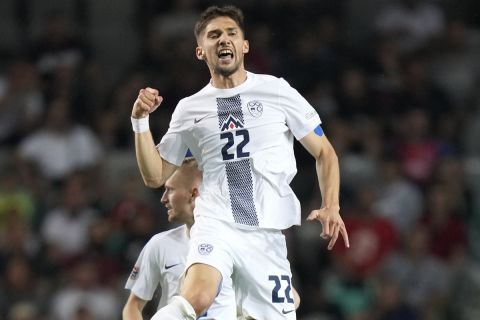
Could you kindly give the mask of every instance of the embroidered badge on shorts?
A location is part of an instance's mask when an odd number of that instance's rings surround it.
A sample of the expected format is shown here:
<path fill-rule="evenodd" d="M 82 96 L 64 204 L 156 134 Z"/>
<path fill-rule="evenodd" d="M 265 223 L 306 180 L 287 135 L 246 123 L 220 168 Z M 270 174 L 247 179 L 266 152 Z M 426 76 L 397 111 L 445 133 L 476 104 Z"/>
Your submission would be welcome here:
<path fill-rule="evenodd" d="M 209 244 L 203 243 L 205 244 L 201 244 L 198 246 L 198 250 L 201 255 L 207 255 L 211 253 L 213 249 L 213 246 Z"/>

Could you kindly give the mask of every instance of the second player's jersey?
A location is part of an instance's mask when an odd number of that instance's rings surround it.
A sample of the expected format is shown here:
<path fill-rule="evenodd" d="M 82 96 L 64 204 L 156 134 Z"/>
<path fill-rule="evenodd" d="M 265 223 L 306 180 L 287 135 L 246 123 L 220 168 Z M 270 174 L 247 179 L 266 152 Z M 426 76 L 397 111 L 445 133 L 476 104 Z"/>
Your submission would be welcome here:
<path fill-rule="evenodd" d="M 293 151 L 293 138 L 300 139 L 320 125 L 320 118 L 312 106 L 294 89 L 285 80 L 271 76 L 248 73 L 246 81 L 237 87 L 229 89 L 218 89 L 209 84 L 196 94 L 181 100 L 173 113 L 169 129 L 158 146 L 161 156 L 170 163 L 180 166 L 189 148 L 203 172 L 203 181 L 194 212 L 195 216 L 208 216 L 234 223 L 241 227 L 284 229 L 296 224 L 300 224 L 300 204 L 289 185 L 296 172 L 296 164 Z"/>
<path fill-rule="evenodd" d="M 155 291 L 160 285 L 161 291 L 161 297 L 157 308 L 161 308 L 168 304 L 169 300 L 174 296 L 180 294 L 180 278 L 184 272 L 188 248 L 188 242 L 187 229 L 185 225 L 171 230 L 157 234 L 151 238 L 142 250 L 126 283 L 125 288 L 130 290 L 138 297 L 146 301 L 150 301 L 153 297 Z M 212 319 L 232 319 L 232 315 L 236 314 L 236 302 L 230 278 L 223 280 L 221 289 L 213 304 L 207 311 L 206 316 L 199 318 L 203 320 Z"/>

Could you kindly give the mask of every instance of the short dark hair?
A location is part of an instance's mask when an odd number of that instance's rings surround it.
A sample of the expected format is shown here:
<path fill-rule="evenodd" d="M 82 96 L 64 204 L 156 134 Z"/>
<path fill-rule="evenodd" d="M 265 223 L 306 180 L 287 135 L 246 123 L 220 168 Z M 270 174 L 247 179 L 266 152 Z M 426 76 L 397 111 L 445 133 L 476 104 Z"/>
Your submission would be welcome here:
<path fill-rule="evenodd" d="M 222 7 L 215 6 L 211 6 L 202 12 L 198 20 L 195 25 L 194 32 L 195 36 L 198 41 L 200 35 L 205 29 L 208 23 L 212 20 L 218 17 L 226 17 L 230 18 L 235 21 L 245 36 L 244 23 L 244 16 L 242 11 L 238 7 L 231 5 L 227 5 Z"/>

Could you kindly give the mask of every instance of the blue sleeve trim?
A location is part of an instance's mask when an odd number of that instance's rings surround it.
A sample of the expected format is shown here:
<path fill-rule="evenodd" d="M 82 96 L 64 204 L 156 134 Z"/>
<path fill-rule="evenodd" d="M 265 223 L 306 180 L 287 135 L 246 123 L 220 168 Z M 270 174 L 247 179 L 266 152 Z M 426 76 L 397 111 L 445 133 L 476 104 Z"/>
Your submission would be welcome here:
<path fill-rule="evenodd" d="M 322 128 L 320 124 L 314 129 L 315 134 L 317 134 L 319 136 L 323 136 L 324 133 Z"/>

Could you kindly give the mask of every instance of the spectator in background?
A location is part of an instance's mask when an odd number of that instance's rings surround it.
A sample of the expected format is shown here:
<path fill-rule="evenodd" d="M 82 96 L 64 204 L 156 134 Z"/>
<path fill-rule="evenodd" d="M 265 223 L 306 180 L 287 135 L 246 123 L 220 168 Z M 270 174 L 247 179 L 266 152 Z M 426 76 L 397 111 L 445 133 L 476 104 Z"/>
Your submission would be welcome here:
<path fill-rule="evenodd" d="M 451 103 L 443 90 L 436 86 L 431 77 L 431 61 L 432 57 L 428 53 L 420 52 L 414 53 L 402 56 L 401 60 L 402 76 L 402 83 L 396 98 L 395 115 L 401 115 L 412 110 L 419 109 L 426 113 L 434 125 L 441 116 L 451 110 Z"/>
<path fill-rule="evenodd" d="M 431 235 L 430 230 L 418 224 L 402 239 L 402 245 L 399 250 L 389 255 L 381 267 L 382 274 L 398 279 L 400 287 L 408 305 L 414 308 L 419 312 L 421 319 L 438 319 L 444 310 L 447 295 L 449 291 L 450 282 L 448 270 L 444 263 L 429 253 L 429 249 L 431 241 Z"/>
<path fill-rule="evenodd" d="M 343 54 L 339 44 L 339 38 L 338 21 L 336 17 L 331 15 L 324 15 L 315 19 L 315 21 L 304 27 L 300 30 L 294 30 L 298 36 L 294 38 L 288 54 L 284 55 L 280 61 L 281 64 L 288 65 L 295 65 L 295 68 L 285 68 L 286 76 L 301 91 L 307 91 L 312 90 L 316 82 L 321 81 L 333 81 L 339 69 L 340 60 Z"/>
<path fill-rule="evenodd" d="M 320 112 L 324 115 L 326 119 L 331 119 L 338 111 L 338 103 L 335 98 L 334 92 L 334 88 L 333 82 L 327 81 L 320 81 L 315 84 L 312 88 L 306 95 L 307 99 L 312 102 L 312 106 L 319 112 Z"/>
<path fill-rule="evenodd" d="M 101 144 L 93 131 L 87 127 L 77 124 L 70 116 L 70 105 L 68 101 L 61 98 L 53 99 L 49 104 L 44 126 L 27 136 L 21 143 L 18 150 L 20 159 L 26 163 L 33 164 L 47 180 L 57 182 L 61 182 L 69 175 L 76 171 L 92 169 L 99 164 L 103 153 Z"/>
<path fill-rule="evenodd" d="M 23 185 L 19 176 L 15 171 L 13 166 L 7 166 L 3 170 L 0 167 L 0 173 L 2 177 L 0 181 L 0 230 L 5 230 L 5 224 L 11 215 L 16 215 L 30 225 L 33 225 L 36 219 L 35 213 L 37 204 L 32 194 L 27 186 Z"/>
<path fill-rule="evenodd" d="M 2 285 L 0 288 L 0 316 L 3 318 L 15 311 L 15 308 L 25 304 L 32 306 L 42 306 L 45 302 L 47 298 L 40 290 L 38 279 L 34 275 L 34 271 L 32 268 L 32 261 L 25 256 L 19 255 L 14 255 L 8 262 L 2 275 L 1 279 Z"/>
<path fill-rule="evenodd" d="M 46 86 L 46 90 L 47 96 L 51 97 L 55 92 L 58 96 L 58 87 L 62 87 L 66 84 L 61 82 L 58 76 L 66 72 L 69 76 L 61 80 L 73 79 L 74 73 L 82 64 L 88 60 L 90 54 L 87 46 L 75 28 L 72 19 L 66 14 L 58 10 L 52 11 L 45 16 L 41 30 L 38 38 L 33 40 L 29 53 L 31 58 L 44 78 Z"/>
<path fill-rule="evenodd" d="M 400 285 L 399 281 L 395 279 L 395 275 L 384 276 L 380 275 L 375 291 L 376 295 L 376 302 L 373 308 L 374 319 L 379 320 L 419 320 L 420 317 L 415 308 L 407 304 Z"/>
<path fill-rule="evenodd" d="M 374 206 L 377 213 L 391 221 L 394 225 L 399 235 L 407 235 L 411 229 L 419 220 L 423 211 L 423 195 L 419 187 L 406 178 L 402 173 L 400 162 L 393 156 L 384 157 L 380 164 L 380 179 L 378 187 L 379 191 Z"/>
<path fill-rule="evenodd" d="M 375 274 L 385 258 L 397 247 L 398 236 L 394 226 L 390 221 L 378 215 L 373 206 L 376 195 L 376 191 L 374 187 L 365 183 L 356 189 L 355 201 L 352 207 L 346 213 L 345 224 L 349 231 L 350 237 L 352 240 L 352 251 L 340 246 L 334 250 L 334 256 L 337 261 L 337 265 L 341 265 L 349 271 L 346 272 L 356 279 L 365 279 Z"/>
<path fill-rule="evenodd" d="M 445 22 L 444 13 L 441 7 L 434 3 L 424 0 L 397 0 L 386 2 L 385 6 L 378 14 L 374 22 L 377 33 L 385 35 L 387 34 L 395 37 L 403 51 L 409 51 L 409 52 L 423 48 L 433 40 L 441 35 L 445 28 Z"/>
<path fill-rule="evenodd" d="M 9 66 L 4 85 L 4 88 L 0 94 L 0 143 L 12 146 L 16 144 L 25 135 L 29 134 L 32 130 L 36 129 L 45 111 L 44 100 L 41 89 L 41 84 L 38 71 L 35 66 L 25 61 L 19 59 L 15 61 Z"/>
<path fill-rule="evenodd" d="M 377 105 L 374 100 L 374 96 L 369 84 L 368 77 L 366 73 L 360 65 L 350 65 L 341 69 L 339 76 L 338 91 L 336 95 L 336 99 L 339 105 L 339 113 L 342 118 L 352 120 L 361 116 L 375 116 L 380 110 L 377 109 Z"/>
<path fill-rule="evenodd" d="M 463 159 L 459 153 L 442 155 L 439 159 L 436 167 L 434 171 L 434 180 L 431 187 L 435 186 L 436 183 L 447 187 L 454 201 L 453 206 L 455 207 L 458 214 L 458 218 L 467 218 L 474 210 L 474 197 L 471 186 L 470 187 L 467 180 L 468 174 Z"/>
<path fill-rule="evenodd" d="M 457 18 L 451 18 L 448 22 L 446 31 L 440 44 L 436 49 L 438 53 L 433 57 L 432 66 L 432 78 L 434 83 L 446 93 L 456 108 L 463 110 L 469 107 L 473 102 L 475 91 L 478 86 L 480 77 L 480 62 L 477 60 L 480 53 L 480 35 L 477 30 L 473 30 L 468 27 L 465 22 Z"/>
<path fill-rule="evenodd" d="M 383 151 L 383 145 L 381 129 L 378 123 L 369 117 L 363 116 L 349 122 L 342 120 L 340 126 L 335 126 L 334 137 L 340 140 L 339 142 L 334 142 L 334 147 L 338 143 L 346 143 L 346 147 L 340 149 L 341 154 L 339 160 L 341 165 L 342 187 L 345 203 L 344 207 L 348 207 L 348 202 L 355 202 L 355 194 L 359 186 L 365 184 L 369 184 L 376 180 L 378 176 L 378 160 L 379 156 Z"/>
<path fill-rule="evenodd" d="M 402 167 L 402 172 L 420 186 L 425 187 L 430 181 L 434 169 L 440 154 L 440 145 L 432 131 L 433 119 L 429 117 L 428 113 L 424 110 L 420 109 L 414 109 L 405 113 L 397 123 L 397 128 L 399 135 L 397 138 L 398 143 L 396 147 L 396 151 Z"/>
<path fill-rule="evenodd" d="M 11 212 L 8 216 L 8 219 L 4 223 L 0 233 L 0 271 L 4 263 L 7 263 L 10 258 L 17 255 L 24 255 L 30 258 L 34 258 L 40 250 L 40 247 L 37 235 L 31 227 L 31 226 L 25 219 L 15 212 Z"/>
<path fill-rule="evenodd" d="M 166 38 L 176 38 L 179 34 L 183 35 L 187 35 L 193 38 L 191 27 L 195 24 L 199 11 L 198 13 L 195 7 L 195 2 L 190 0 L 178 0 L 172 1 L 172 5 L 170 9 L 154 16 L 152 26 Z"/>
<path fill-rule="evenodd" d="M 385 35 L 378 35 L 372 42 L 372 50 L 369 56 L 370 72 L 373 77 L 371 80 L 373 86 L 391 90 L 399 87 L 401 80 L 402 72 L 400 63 L 402 54 L 400 49 L 393 36 Z"/>
<path fill-rule="evenodd" d="M 114 235 L 116 239 L 115 243 L 119 254 L 125 259 L 129 266 L 134 263 L 141 249 L 150 238 L 158 231 L 160 218 L 152 204 L 155 200 L 149 201 L 150 199 L 145 196 L 145 189 L 139 178 L 129 175 L 122 179 L 119 185 L 118 196 L 113 204 L 108 217 Z"/>
<path fill-rule="evenodd" d="M 350 274 L 337 271 L 329 275 L 323 282 L 323 294 L 327 303 L 322 311 L 323 317 L 312 319 L 330 319 L 330 317 L 336 320 L 366 320 L 373 319 L 372 308 L 375 296 L 374 288 L 368 280 L 364 279 L 352 278 Z"/>
<path fill-rule="evenodd" d="M 468 256 L 464 256 L 451 271 L 451 287 L 448 293 L 449 303 L 449 312 L 447 316 L 449 319 L 468 320 L 480 318 L 480 305 L 478 302 L 478 298 L 480 295 L 480 265 L 478 259 L 473 259 Z"/>
<path fill-rule="evenodd" d="M 73 175 L 65 183 L 63 194 L 63 198 L 60 204 L 47 213 L 41 227 L 41 233 L 48 250 L 54 250 L 60 258 L 60 263 L 65 263 L 74 258 L 82 254 L 87 250 L 89 230 L 96 219 L 98 214 L 91 206 L 89 202 L 88 188 L 81 175 Z"/>
<path fill-rule="evenodd" d="M 61 320 L 84 319 L 106 320 L 119 319 L 121 307 L 120 301 L 113 288 L 104 285 L 100 279 L 96 263 L 87 256 L 83 256 L 73 263 L 67 271 L 67 281 L 65 285 L 54 292 L 51 304 L 51 309 L 50 318 Z"/>
<path fill-rule="evenodd" d="M 466 226 L 461 216 L 462 211 L 460 206 L 464 201 L 459 196 L 458 192 L 453 188 L 451 188 L 449 183 L 439 183 L 431 186 L 427 193 L 426 211 L 423 222 L 427 230 L 429 230 L 431 239 L 430 244 L 430 253 L 439 258 L 447 262 L 457 259 L 459 255 L 463 257 L 466 246 Z"/>

